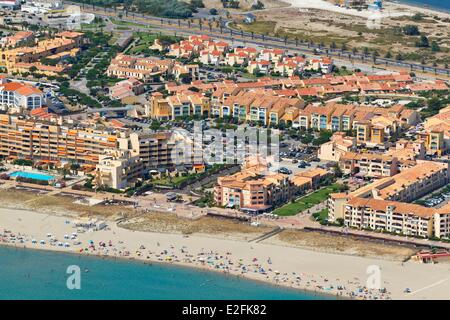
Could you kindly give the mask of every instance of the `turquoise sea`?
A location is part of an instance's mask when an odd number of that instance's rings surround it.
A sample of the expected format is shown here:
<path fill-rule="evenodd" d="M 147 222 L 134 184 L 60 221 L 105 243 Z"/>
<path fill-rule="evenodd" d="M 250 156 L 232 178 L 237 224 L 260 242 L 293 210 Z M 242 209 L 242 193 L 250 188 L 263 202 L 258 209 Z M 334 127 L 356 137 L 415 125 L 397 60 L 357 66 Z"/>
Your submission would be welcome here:
<path fill-rule="evenodd" d="M 450 1 L 448 0 L 399 0 L 396 2 L 402 3 L 409 4 L 421 7 L 427 6 L 427 8 L 432 9 L 438 10 L 439 11 L 443 11 L 450 12 Z"/>
<path fill-rule="evenodd" d="M 141 262 L 109 259 L 45 251 L 21 249 L 0 246 L 0 299 L 143 299 L 158 300 L 171 299 L 175 300 L 188 299 L 281 299 L 285 300 L 326 299 L 331 298 L 300 291 L 287 289 L 216 273 L 169 265 L 157 264 L 145 264 Z M 78 265 L 81 270 L 81 290 L 68 290 L 66 284 L 67 279 L 70 275 L 66 273 L 67 267 L 71 265 Z"/>

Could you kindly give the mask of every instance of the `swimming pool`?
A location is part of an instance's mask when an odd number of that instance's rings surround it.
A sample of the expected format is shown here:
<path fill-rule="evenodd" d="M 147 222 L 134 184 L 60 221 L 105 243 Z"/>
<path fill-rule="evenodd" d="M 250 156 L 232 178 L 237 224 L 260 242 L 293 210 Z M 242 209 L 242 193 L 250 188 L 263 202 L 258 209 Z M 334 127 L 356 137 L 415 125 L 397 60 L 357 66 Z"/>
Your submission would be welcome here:
<path fill-rule="evenodd" d="M 53 180 L 56 178 L 54 176 L 50 175 L 32 172 L 29 172 L 17 171 L 12 173 L 8 176 L 13 177 L 17 177 L 26 178 L 30 179 L 48 181 Z"/>

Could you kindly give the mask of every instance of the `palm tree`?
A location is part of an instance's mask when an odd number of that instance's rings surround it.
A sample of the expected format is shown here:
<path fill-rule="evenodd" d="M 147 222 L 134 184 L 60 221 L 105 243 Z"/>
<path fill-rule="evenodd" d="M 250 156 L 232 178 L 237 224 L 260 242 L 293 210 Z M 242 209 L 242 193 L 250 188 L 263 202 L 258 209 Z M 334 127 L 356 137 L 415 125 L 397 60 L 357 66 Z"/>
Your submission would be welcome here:
<path fill-rule="evenodd" d="M 376 64 L 377 58 L 379 55 L 378 51 L 375 50 L 372 54 L 373 63 Z"/>
<path fill-rule="evenodd" d="M 369 49 L 366 47 L 364 47 L 363 49 L 363 53 L 366 57 L 369 53 Z"/>

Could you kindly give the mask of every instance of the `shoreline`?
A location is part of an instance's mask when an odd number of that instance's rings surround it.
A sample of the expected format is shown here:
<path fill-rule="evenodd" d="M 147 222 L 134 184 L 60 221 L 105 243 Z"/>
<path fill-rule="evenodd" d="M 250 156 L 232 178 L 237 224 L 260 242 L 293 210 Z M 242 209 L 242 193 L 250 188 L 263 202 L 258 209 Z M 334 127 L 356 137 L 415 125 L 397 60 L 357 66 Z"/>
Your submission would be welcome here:
<path fill-rule="evenodd" d="M 419 9 L 429 11 L 438 14 L 446 14 L 450 15 L 450 9 L 444 8 L 434 7 L 436 6 L 430 5 L 417 3 L 411 0 L 398 0 L 394 1 L 390 0 L 387 0 L 387 3 L 398 5 L 404 7 L 410 7 L 415 9 Z"/>
<path fill-rule="evenodd" d="M 75 218 L 62 217 L 26 210 L 0 209 L 0 232 L 7 230 L 22 236 L 24 243 L 19 243 L 17 238 L 13 244 L 7 237 L 0 238 L 10 246 L 21 248 L 56 251 L 103 258 L 120 258 L 144 262 L 170 264 L 207 271 L 213 271 L 246 279 L 260 281 L 273 285 L 324 295 L 341 298 L 370 299 L 447 299 L 450 288 L 450 283 L 442 280 L 448 273 L 448 264 L 428 265 L 410 261 L 405 263 L 395 261 L 314 251 L 314 248 L 304 249 L 262 242 L 258 243 L 227 239 L 208 238 L 196 235 L 171 234 L 128 230 L 117 226 L 110 220 L 108 230 L 82 233 L 78 233 L 77 240 L 82 242 L 82 246 L 72 246 L 71 240 L 63 240 L 71 243 L 69 248 L 48 244 L 48 233 L 59 239 L 76 231 L 67 221 Z M 374 265 L 380 267 L 382 278 L 379 288 L 366 289 L 366 282 L 370 275 L 367 270 Z M 404 288 L 412 288 L 416 293 L 410 295 L 403 292 Z M 31 239 L 35 239 L 36 244 L 31 244 Z M 386 292 L 377 289 L 386 287 Z M 45 240 L 45 244 L 39 244 L 41 240 Z M 418 277 L 426 273 L 428 277 Z M 430 283 L 440 283 L 430 287 Z M 92 240 L 92 246 L 87 245 Z"/>

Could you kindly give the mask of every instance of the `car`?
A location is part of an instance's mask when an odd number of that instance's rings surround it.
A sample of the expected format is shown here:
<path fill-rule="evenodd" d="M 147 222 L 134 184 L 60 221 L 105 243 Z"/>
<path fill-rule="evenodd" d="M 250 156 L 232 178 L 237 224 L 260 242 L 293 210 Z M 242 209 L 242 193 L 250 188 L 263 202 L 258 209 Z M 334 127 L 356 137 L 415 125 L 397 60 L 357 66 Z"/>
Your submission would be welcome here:
<path fill-rule="evenodd" d="M 293 165 L 294 164 L 298 163 L 298 160 L 294 159 L 292 161 Z"/>
<path fill-rule="evenodd" d="M 304 163 L 301 163 L 296 167 L 301 168 L 305 168 L 306 167 Z"/>
<path fill-rule="evenodd" d="M 287 174 L 291 174 L 292 172 L 291 170 L 285 167 L 281 167 L 278 171 L 280 173 Z"/>

